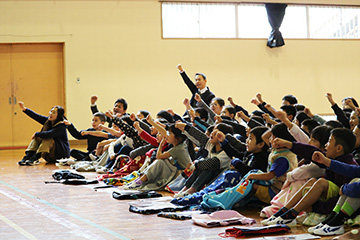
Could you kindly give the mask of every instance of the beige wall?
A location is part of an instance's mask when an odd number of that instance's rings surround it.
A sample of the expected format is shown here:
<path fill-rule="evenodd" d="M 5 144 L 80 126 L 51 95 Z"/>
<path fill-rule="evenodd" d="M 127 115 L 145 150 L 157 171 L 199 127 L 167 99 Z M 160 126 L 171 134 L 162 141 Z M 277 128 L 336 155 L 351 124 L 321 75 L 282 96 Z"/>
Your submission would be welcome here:
<path fill-rule="evenodd" d="M 276 49 L 266 47 L 266 39 L 246 40 L 237 39 L 227 40 L 207 39 L 183 40 L 161 39 L 161 7 L 158 1 L 17 1 L 0 1 L 0 42 L 65 42 L 65 62 L 66 106 L 68 118 L 80 128 L 90 127 L 91 114 L 89 108 L 89 96 L 96 93 L 99 97 L 99 109 L 104 111 L 112 107 L 114 100 L 119 97 L 125 97 L 130 104 L 129 112 L 136 112 L 140 109 L 148 109 L 154 116 L 159 109 L 173 108 L 177 112 L 183 113 L 184 109 L 182 103 L 183 97 L 190 97 L 189 92 L 183 83 L 175 66 L 181 62 L 191 77 L 197 71 L 207 74 L 209 88 L 218 96 L 225 98 L 232 95 L 236 102 L 251 110 L 256 109 L 248 102 L 258 92 L 262 92 L 265 99 L 276 107 L 280 105 L 282 96 L 290 93 L 296 95 L 300 101 L 311 108 L 314 113 L 331 113 L 330 107 L 324 96 L 326 92 L 333 92 L 335 100 L 339 102 L 344 96 L 353 96 L 360 100 L 360 40 L 287 40 L 284 47 Z M 80 77 L 81 84 L 76 83 L 76 77 Z"/>

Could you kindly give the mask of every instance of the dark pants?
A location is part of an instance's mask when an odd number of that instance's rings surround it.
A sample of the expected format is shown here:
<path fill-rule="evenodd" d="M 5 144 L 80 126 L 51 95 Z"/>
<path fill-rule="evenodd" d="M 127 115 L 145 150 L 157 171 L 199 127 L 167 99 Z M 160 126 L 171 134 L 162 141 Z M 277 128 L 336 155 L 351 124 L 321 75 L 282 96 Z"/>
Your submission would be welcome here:
<path fill-rule="evenodd" d="M 86 160 L 86 157 L 87 159 L 90 153 L 88 152 L 84 152 L 76 149 L 72 149 L 70 152 L 70 156 L 76 159 L 77 160 Z"/>
<path fill-rule="evenodd" d="M 195 169 L 191 176 L 188 178 L 185 184 L 186 187 L 188 188 L 192 187 L 197 191 L 201 190 L 206 184 L 208 184 L 221 173 L 221 170 L 205 170 Z"/>

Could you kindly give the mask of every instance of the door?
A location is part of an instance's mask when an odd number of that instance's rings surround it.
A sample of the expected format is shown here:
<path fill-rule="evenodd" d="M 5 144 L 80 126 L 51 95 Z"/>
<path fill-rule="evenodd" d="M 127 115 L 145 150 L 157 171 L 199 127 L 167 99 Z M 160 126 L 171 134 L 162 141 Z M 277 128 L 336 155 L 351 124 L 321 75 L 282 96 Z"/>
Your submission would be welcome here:
<path fill-rule="evenodd" d="M 63 47 L 62 43 L 36 43 L 32 44 L 0 44 L 0 60 L 1 94 L 1 123 L 7 123 L 1 126 L 0 145 L 1 148 L 12 147 L 24 147 L 28 145 L 34 132 L 40 131 L 41 125 L 36 122 L 23 113 L 17 104 L 20 101 L 24 102 L 25 106 L 40 114 L 47 116 L 49 111 L 53 106 L 58 105 L 65 107 L 64 86 Z"/>

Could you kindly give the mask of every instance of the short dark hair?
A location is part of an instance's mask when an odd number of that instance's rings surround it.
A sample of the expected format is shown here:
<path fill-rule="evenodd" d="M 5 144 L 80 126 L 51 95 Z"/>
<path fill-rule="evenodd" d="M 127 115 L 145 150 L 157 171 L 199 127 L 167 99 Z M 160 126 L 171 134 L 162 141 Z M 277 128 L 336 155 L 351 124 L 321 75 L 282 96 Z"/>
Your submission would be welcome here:
<path fill-rule="evenodd" d="M 299 111 L 298 113 L 297 111 L 295 118 L 298 120 L 299 124 L 300 126 L 304 120 L 312 119 L 303 111 Z"/>
<path fill-rule="evenodd" d="M 294 95 L 288 94 L 290 95 L 285 95 L 282 99 L 283 101 L 287 101 L 288 102 L 292 105 L 296 104 L 297 103 L 298 103 L 297 99 Z"/>
<path fill-rule="evenodd" d="M 296 115 L 296 108 L 294 106 L 290 105 L 284 105 L 282 107 L 281 105 L 281 109 L 289 116 L 290 115 L 292 115 L 294 119 Z"/>
<path fill-rule="evenodd" d="M 201 108 L 195 108 L 194 111 L 199 114 L 201 119 L 205 119 L 205 121 L 207 121 L 209 117 L 209 115 L 207 111 L 205 110 L 207 109 Z"/>
<path fill-rule="evenodd" d="M 212 99 L 212 101 L 216 101 L 219 105 L 219 106 L 223 107 L 225 105 L 225 101 L 221 98 L 220 97 L 216 97 Z"/>
<path fill-rule="evenodd" d="M 280 124 L 276 124 L 271 130 L 272 133 L 275 137 L 287 140 L 293 142 L 295 142 L 296 141 L 292 135 L 289 132 L 286 125 L 283 123 L 278 123 Z"/>
<path fill-rule="evenodd" d="M 157 113 L 157 117 L 162 118 L 166 120 L 170 123 L 174 123 L 174 119 L 172 115 L 166 111 L 164 110 L 162 110 Z"/>
<path fill-rule="evenodd" d="M 175 127 L 175 124 L 170 124 L 167 129 L 169 131 L 173 133 L 175 137 L 179 142 L 180 143 L 184 142 L 187 138 L 182 132 L 181 130 Z"/>
<path fill-rule="evenodd" d="M 262 136 L 268 129 L 269 131 L 269 128 L 264 126 L 258 126 L 251 129 L 250 134 L 253 134 L 255 136 L 256 140 L 256 144 L 258 144 L 264 142 L 262 138 Z M 264 144 L 263 151 L 268 149 L 268 145 L 266 144 Z"/>
<path fill-rule="evenodd" d="M 230 105 L 227 105 L 223 108 L 229 111 L 228 112 L 231 114 L 234 114 L 235 117 L 236 111 L 234 107 Z"/>
<path fill-rule="evenodd" d="M 105 122 L 106 118 L 106 115 L 104 113 L 100 112 L 96 112 L 93 116 L 94 117 L 98 117 L 99 118 L 101 122 Z"/>
<path fill-rule="evenodd" d="M 195 73 L 195 77 L 198 75 L 202 76 L 204 80 L 206 80 L 206 76 L 202 73 L 201 73 L 197 72 L 199 73 Z"/>
<path fill-rule="evenodd" d="M 307 127 L 309 131 L 310 134 L 314 128 L 320 125 L 316 120 L 312 119 L 306 119 L 301 123 L 302 125 Z"/>
<path fill-rule="evenodd" d="M 139 113 L 142 114 L 145 118 L 150 114 L 149 111 L 145 110 L 140 110 Z"/>
<path fill-rule="evenodd" d="M 305 105 L 301 104 L 300 104 L 296 103 L 298 104 L 294 104 L 294 108 L 295 107 L 297 111 L 304 111 L 305 109 Z"/>
<path fill-rule="evenodd" d="M 345 127 L 343 125 L 340 121 L 336 120 L 331 120 L 327 121 L 323 124 L 329 126 L 333 129 L 337 128 L 341 128 Z"/>
<path fill-rule="evenodd" d="M 207 131 L 210 133 L 213 131 L 215 126 L 213 125 L 209 126 L 206 130 Z"/>
<path fill-rule="evenodd" d="M 216 124 L 215 127 L 218 130 L 225 134 L 225 135 L 229 133 L 229 134 L 233 134 L 233 130 L 232 126 L 229 125 L 224 123 L 218 123 L 220 124 Z"/>
<path fill-rule="evenodd" d="M 332 128 L 328 126 L 322 125 L 314 128 L 311 132 L 310 136 L 316 140 L 319 141 L 321 149 L 322 148 L 324 148 L 326 143 L 328 142 Z"/>
<path fill-rule="evenodd" d="M 265 112 L 258 110 L 254 110 L 251 114 L 251 115 L 256 116 L 258 116 L 262 118 L 262 115 L 266 113 Z"/>
<path fill-rule="evenodd" d="M 343 102 L 349 99 L 351 100 L 356 107 L 360 107 L 359 106 L 356 100 L 352 97 L 346 97 L 342 100 Z"/>
<path fill-rule="evenodd" d="M 124 98 L 120 98 L 116 100 L 114 104 L 115 106 L 117 103 L 121 103 L 123 107 L 124 110 L 127 110 L 128 105 L 125 99 Z"/>
<path fill-rule="evenodd" d="M 331 134 L 335 139 L 335 145 L 342 145 L 343 147 L 344 155 L 350 153 L 353 149 L 355 145 L 356 141 L 356 137 L 355 136 L 351 130 L 346 128 L 336 128 L 332 130 L 331 129 Z"/>

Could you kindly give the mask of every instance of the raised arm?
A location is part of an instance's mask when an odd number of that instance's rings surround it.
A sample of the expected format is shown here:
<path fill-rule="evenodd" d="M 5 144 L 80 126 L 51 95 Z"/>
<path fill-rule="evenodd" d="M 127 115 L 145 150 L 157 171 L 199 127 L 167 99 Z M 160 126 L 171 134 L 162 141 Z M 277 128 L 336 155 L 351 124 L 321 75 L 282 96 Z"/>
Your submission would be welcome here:
<path fill-rule="evenodd" d="M 187 86 L 193 95 L 194 94 L 198 91 L 198 90 L 196 86 L 190 79 L 182 67 L 182 65 L 180 64 L 178 64 L 177 67 L 184 82 Z"/>
<path fill-rule="evenodd" d="M 349 119 L 348 119 L 343 111 L 336 103 L 333 99 L 332 93 L 327 93 L 326 96 L 331 105 L 331 107 L 336 115 L 337 116 L 337 120 L 341 122 L 343 125 L 345 127 L 350 129 Z"/>
<path fill-rule="evenodd" d="M 161 135 L 166 136 L 167 134 L 167 132 L 165 128 L 159 124 L 155 122 L 152 118 L 150 114 L 146 117 L 147 122 L 153 126 Z"/>

